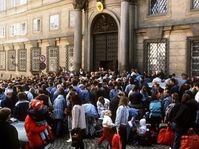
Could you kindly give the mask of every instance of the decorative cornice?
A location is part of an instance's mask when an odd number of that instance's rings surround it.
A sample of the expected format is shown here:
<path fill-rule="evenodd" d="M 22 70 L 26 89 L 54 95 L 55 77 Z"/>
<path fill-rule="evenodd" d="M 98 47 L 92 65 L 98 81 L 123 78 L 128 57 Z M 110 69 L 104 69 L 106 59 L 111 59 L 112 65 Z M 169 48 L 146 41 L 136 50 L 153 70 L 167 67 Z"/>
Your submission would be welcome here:
<path fill-rule="evenodd" d="M 73 0 L 73 3 L 74 9 L 82 10 L 85 6 L 86 2 L 86 0 Z"/>

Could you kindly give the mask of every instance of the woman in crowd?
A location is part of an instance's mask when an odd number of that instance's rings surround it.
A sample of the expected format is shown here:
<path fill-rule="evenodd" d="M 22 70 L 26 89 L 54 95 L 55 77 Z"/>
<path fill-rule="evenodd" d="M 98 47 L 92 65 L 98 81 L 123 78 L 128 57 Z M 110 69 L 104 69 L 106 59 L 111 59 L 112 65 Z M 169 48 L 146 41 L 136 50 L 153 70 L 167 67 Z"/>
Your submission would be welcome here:
<path fill-rule="evenodd" d="M 119 105 L 116 112 L 116 116 L 115 123 L 117 131 L 120 135 L 121 137 L 122 145 L 122 149 L 126 149 L 127 139 L 127 127 L 129 115 L 128 106 L 127 107 L 128 103 L 128 98 L 124 96 L 121 96 L 120 98 Z"/>
<path fill-rule="evenodd" d="M 174 142 L 173 147 L 173 149 L 179 149 L 180 147 L 180 142 L 182 135 L 186 133 L 188 130 L 190 128 L 194 126 L 194 121 L 195 123 L 196 117 L 197 105 L 193 99 L 192 100 L 190 94 L 184 93 L 182 97 L 181 103 L 175 105 L 171 112 L 172 112 L 171 115 L 175 115 L 174 116 L 172 120 L 173 123 L 172 124 L 175 134 Z"/>
<path fill-rule="evenodd" d="M 75 147 L 75 149 L 84 149 L 83 136 L 85 135 L 83 134 L 86 128 L 85 112 L 80 99 L 78 95 L 76 95 L 72 97 L 72 106 L 73 104 L 72 113 L 72 131 L 76 129 L 80 129 L 82 130 L 78 133 L 82 133 L 78 135 L 81 137 L 79 139 L 78 137 L 78 142 L 76 142 Z"/>

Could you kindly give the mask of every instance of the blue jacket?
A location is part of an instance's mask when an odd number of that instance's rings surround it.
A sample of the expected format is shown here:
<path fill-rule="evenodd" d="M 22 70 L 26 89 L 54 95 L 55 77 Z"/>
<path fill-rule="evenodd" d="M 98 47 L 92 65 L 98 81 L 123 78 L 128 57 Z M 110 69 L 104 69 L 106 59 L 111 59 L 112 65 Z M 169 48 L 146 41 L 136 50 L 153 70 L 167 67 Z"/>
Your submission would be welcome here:
<path fill-rule="evenodd" d="M 53 109 L 53 115 L 55 119 L 64 119 L 64 111 L 66 106 L 66 102 L 64 96 L 62 95 L 58 95 L 56 99 L 55 99 L 53 103 L 53 107 L 54 111 Z"/>

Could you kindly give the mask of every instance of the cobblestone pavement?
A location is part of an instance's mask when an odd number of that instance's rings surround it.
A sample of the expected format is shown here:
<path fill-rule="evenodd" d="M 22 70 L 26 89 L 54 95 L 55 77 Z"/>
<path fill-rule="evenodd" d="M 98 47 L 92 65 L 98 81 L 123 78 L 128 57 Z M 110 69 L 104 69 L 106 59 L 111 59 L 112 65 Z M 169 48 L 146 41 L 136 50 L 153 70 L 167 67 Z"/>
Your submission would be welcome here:
<path fill-rule="evenodd" d="M 52 143 L 49 149 L 73 149 L 75 148 L 71 147 L 70 143 L 67 143 L 66 139 L 59 139 L 55 140 L 53 144 Z M 96 140 L 96 139 L 89 140 L 87 139 L 85 140 L 84 141 L 85 145 L 85 149 L 108 149 L 107 146 L 107 144 L 105 143 L 100 146 L 97 145 Z M 125 149 L 169 149 L 169 147 L 167 146 L 158 145 L 154 145 L 150 147 L 133 146 L 127 146 L 127 148 Z"/>

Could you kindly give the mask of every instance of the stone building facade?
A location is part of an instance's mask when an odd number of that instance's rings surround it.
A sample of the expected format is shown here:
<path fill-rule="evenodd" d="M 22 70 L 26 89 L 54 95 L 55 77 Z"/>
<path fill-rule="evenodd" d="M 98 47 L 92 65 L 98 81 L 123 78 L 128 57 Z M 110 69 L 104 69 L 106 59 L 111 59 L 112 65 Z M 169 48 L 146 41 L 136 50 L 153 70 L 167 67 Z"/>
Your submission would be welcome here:
<path fill-rule="evenodd" d="M 199 76 L 199 24 L 199 0 L 183 0 L 179 1 L 169 0 L 0 0 L 0 78 L 19 76 L 28 76 L 42 72 L 57 72 L 60 68 L 71 71 L 76 70 L 82 67 L 86 70 L 97 70 L 99 66 L 108 69 L 117 69 L 121 71 L 135 67 L 142 71 L 155 71 L 162 70 L 168 73 L 175 73 L 178 75 L 182 73 Z"/>

